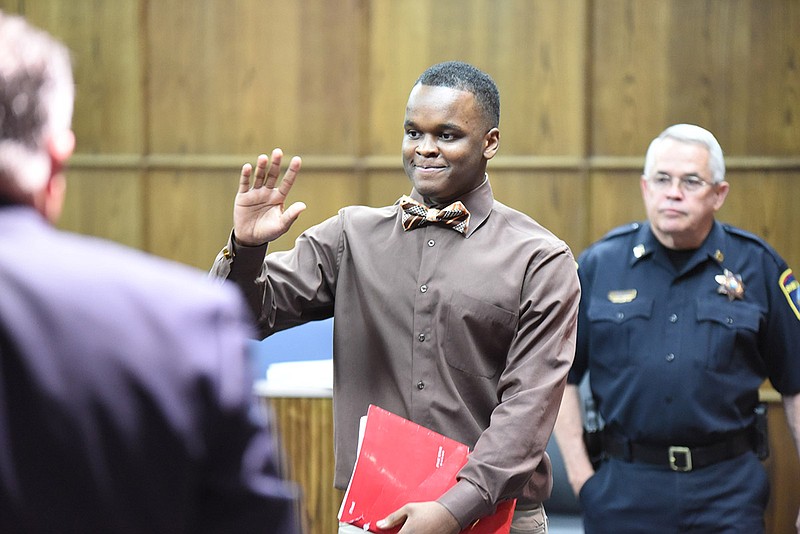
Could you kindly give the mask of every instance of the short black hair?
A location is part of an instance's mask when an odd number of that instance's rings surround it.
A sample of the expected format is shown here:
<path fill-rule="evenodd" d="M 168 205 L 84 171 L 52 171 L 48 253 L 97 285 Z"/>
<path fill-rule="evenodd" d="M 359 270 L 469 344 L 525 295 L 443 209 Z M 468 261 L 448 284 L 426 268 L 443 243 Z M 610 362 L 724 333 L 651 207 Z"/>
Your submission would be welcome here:
<path fill-rule="evenodd" d="M 420 85 L 445 87 L 472 93 L 488 119 L 491 128 L 499 127 L 500 111 L 500 100 L 499 91 L 494 81 L 488 74 L 469 64 L 458 61 L 449 61 L 432 65 L 422 73 L 413 86 Z"/>

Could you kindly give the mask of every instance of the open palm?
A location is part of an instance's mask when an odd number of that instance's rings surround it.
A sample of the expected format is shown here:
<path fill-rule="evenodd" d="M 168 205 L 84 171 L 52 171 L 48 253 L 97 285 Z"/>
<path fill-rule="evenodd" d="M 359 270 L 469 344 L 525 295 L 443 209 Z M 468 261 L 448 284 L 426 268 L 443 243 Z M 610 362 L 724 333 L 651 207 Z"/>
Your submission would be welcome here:
<path fill-rule="evenodd" d="M 286 199 L 293 185 L 301 166 L 301 158 L 296 156 L 292 158 L 282 180 L 278 180 L 283 152 L 277 148 L 273 150 L 270 159 L 263 153 L 258 158 L 254 173 L 250 163 L 243 165 L 239 181 L 239 186 L 234 205 L 234 232 L 237 243 L 248 246 L 255 246 L 273 241 L 288 231 L 291 226 L 306 206 L 301 202 L 294 203 L 287 208 L 285 206 Z"/>

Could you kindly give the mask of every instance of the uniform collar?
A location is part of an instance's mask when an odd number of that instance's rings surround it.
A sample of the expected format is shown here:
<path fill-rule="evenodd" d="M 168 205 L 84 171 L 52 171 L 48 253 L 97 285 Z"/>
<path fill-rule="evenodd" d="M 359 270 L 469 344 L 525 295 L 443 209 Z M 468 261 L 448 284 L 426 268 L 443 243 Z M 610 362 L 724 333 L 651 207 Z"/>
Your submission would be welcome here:
<path fill-rule="evenodd" d="M 690 270 L 700 263 L 708 259 L 719 265 L 724 261 L 726 244 L 725 233 L 719 221 L 714 221 L 711 230 L 704 241 L 684 267 L 683 272 Z M 657 252 L 664 247 L 656 238 L 649 223 L 645 223 L 640 225 L 635 235 L 630 253 L 630 265 L 632 266 L 644 259 L 654 255 L 658 256 Z"/>
<path fill-rule="evenodd" d="M 469 192 L 452 201 L 461 201 L 470 213 L 470 217 L 469 226 L 465 237 L 470 237 L 484 222 L 488 218 L 493 206 L 494 199 L 487 173 L 483 182 L 478 186 Z M 411 190 L 410 197 L 419 202 L 424 203 L 423 197 L 418 193 L 416 189 Z"/>

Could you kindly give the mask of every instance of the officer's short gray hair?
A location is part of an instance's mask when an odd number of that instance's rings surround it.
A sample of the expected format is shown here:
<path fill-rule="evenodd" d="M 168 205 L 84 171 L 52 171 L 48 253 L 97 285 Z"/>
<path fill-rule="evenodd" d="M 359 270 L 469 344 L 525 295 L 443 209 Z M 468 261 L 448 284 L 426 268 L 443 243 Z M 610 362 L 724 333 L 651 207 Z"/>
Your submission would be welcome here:
<path fill-rule="evenodd" d="M 690 124 L 677 124 L 667 128 L 649 144 L 645 159 L 644 175 L 650 177 L 654 171 L 655 163 L 656 148 L 661 141 L 668 138 L 685 143 L 693 143 L 703 145 L 709 152 L 709 166 L 712 173 L 712 182 L 717 183 L 723 181 L 725 177 L 725 166 L 722 148 L 713 134 L 702 127 Z"/>

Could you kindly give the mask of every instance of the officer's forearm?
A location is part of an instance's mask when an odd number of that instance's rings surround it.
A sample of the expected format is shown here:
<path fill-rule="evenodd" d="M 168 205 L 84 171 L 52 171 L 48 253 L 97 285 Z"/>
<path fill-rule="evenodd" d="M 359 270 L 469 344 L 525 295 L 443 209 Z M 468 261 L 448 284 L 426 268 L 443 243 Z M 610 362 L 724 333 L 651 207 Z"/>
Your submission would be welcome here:
<path fill-rule="evenodd" d="M 790 395 L 783 395 L 783 404 L 787 423 L 791 431 L 798 454 L 800 458 L 800 394 Z"/>
<path fill-rule="evenodd" d="M 576 495 L 586 481 L 594 472 L 589 456 L 583 441 L 583 425 L 581 415 L 578 387 L 574 385 L 567 385 L 562 398 L 561 406 L 555 426 L 554 433 L 562 456 L 569 481 Z"/>

